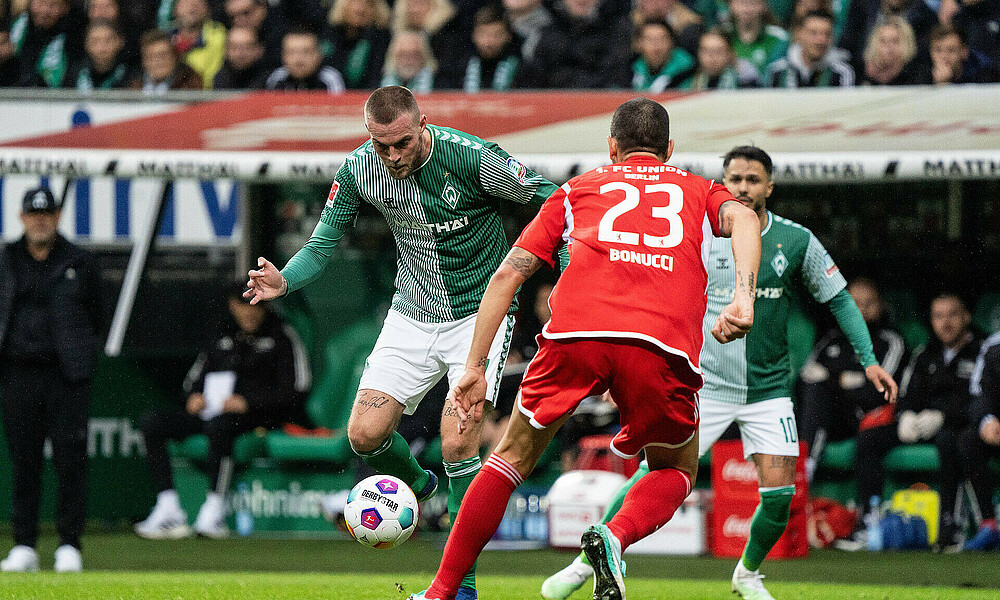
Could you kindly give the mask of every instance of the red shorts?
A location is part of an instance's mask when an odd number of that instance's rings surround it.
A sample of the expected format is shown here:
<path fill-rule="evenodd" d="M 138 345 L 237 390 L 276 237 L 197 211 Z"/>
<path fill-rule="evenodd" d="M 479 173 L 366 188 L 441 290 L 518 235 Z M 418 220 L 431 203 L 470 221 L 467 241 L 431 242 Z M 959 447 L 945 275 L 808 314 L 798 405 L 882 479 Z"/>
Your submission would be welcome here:
<path fill-rule="evenodd" d="M 538 336 L 539 350 L 528 367 L 521 385 L 517 403 L 518 409 L 529 418 L 534 427 L 541 429 L 572 413 L 583 399 L 610 390 L 620 414 L 621 430 L 612 441 L 611 450 L 622 457 L 634 457 L 646 445 L 678 447 L 688 442 L 697 430 L 699 419 L 697 392 L 702 384 L 701 376 L 691 371 L 686 359 L 666 354 L 645 343 L 630 340 L 588 339 L 552 340 Z"/>

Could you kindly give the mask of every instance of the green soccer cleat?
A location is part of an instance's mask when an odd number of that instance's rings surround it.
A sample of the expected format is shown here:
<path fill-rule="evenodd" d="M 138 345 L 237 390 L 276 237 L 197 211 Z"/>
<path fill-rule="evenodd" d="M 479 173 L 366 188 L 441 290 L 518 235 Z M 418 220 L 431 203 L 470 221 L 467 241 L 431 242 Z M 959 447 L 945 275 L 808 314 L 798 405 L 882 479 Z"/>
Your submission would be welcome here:
<path fill-rule="evenodd" d="M 746 568 L 740 559 L 732 576 L 732 591 L 745 600 L 775 600 L 762 584 L 762 579 L 765 577 L 757 571 L 751 571 Z"/>
<path fill-rule="evenodd" d="M 594 569 L 582 561 L 580 556 L 577 556 L 572 563 L 560 571 L 546 579 L 541 586 L 541 596 L 547 600 L 564 600 L 584 585 L 594 574 Z"/>
<path fill-rule="evenodd" d="M 620 544 L 607 526 L 602 524 L 590 527 L 583 535 L 581 546 L 594 571 L 595 579 L 594 583 L 593 600 L 625 600 L 626 596 L 623 579 L 626 567 L 625 563 L 621 558 L 621 549 Z"/>

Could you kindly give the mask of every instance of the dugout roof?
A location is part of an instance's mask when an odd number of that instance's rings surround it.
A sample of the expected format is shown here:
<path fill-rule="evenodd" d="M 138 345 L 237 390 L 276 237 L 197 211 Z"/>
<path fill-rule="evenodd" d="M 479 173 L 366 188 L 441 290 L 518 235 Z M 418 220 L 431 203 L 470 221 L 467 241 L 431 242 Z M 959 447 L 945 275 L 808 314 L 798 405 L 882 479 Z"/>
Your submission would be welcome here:
<path fill-rule="evenodd" d="M 986 178 L 1000 177 L 1000 85 L 956 85 L 944 87 L 907 87 L 818 90 L 763 90 L 703 93 L 679 93 L 656 96 L 669 109 L 677 153 L 670 163 L 712 178 L 721 171 L 721 155 L 734 145 L 753 143 L 773 154 L 777 180 L 815 182 L 909 179 Z M 329 182 L 347 153 L 368 138 L 361 118 L 365 94 L 344 95 L 251 93 L 233 98 L 192 104 L 166 113 L 0 144 L 0 173 L 52 175 L 181 178 L 230 178 L 266 181 L 309 180 Z M 495 141 L 540 172 L 557 181 L 607 162 L 606 136 L 613 108 L 636 94 L 629 92 L 538 93 L 468 94 L 436 94 L 418 98 L 431 123 L 455 127 Z"/>

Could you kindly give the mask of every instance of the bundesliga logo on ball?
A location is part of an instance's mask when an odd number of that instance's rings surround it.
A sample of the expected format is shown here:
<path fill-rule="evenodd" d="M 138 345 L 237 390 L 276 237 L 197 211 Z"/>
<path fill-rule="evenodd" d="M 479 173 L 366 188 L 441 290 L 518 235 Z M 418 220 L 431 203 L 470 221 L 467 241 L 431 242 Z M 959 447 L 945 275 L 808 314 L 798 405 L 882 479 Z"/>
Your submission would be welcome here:
<path fill-rule="evenodd" d="M 412 490 L 402 481 L 394 477 L 386 475 L 374 475 L 358 483 L 349 494 L 344 514 L 349 531 L 358 542 L 377 549 L 388 549 L 406 541 L 415 530 L 418 513 L 418 505 Z"/>

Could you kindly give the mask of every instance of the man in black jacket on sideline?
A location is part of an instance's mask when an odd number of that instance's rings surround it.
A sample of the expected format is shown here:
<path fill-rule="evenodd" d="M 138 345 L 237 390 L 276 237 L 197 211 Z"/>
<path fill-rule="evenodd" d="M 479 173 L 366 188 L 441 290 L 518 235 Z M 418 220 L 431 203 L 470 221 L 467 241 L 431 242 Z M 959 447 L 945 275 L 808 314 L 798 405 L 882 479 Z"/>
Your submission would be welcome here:
<path fill-rule="evenodd" d="M 242 296 L 245 286 L 241 282 L 233 285 L 228 294 L 228 306 L 235 324 L 200 354 L 185 379 L 184 386 L 189 395 L 183 408 L 157 410 L 144 415 L 141 426 L 147 451 L 147 459 L 158 494 L 157 501 L 148 518 L 134 526 L 137 535 L 150 539 L 174 539 L 191 535 L 186 513 L 182 509 L 173 482 L 167 445 L 168 439 L 181 440 L 196 434 L 205 434 L 210 442 L 207 463 L 210 488 L 194 524 L 194 533 L 206 537 L 219 538 L 227 536 L 225 497 L 229 487 L 233 469 L 232 453 L 235 439 L 241 434 L 259 427 L 273 429 L 302 416 L 311 376 L 306 350 L 296 333 L 263 305 L 250 305 Z"/>
<path fill-rule="evenodd" d="M 47 436 L 52 442 L 53 462 L 58 479 L 56 524 L 61 543 L 55 553 L 55 571 L 66 572 L 82 571 L 80 543 L 86 516 L 86 490 L 88 423 L 91 382 L 97 358 L 100 303 L 98 275 L 91 254 L 66 240 L 57 230 L 61 209 L 47 186 L 29 190 L 23 200 L 21 219 L 24 229 L 24 237 L 0 250 L 0 401 L 12 468 L 13 490 L 11 521 L 15 546 L 0 564 L 0 571 L 38 571 L 39 565 L 36 549 L 44 443 Z"/>

